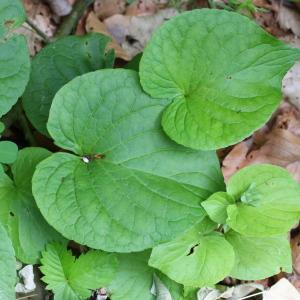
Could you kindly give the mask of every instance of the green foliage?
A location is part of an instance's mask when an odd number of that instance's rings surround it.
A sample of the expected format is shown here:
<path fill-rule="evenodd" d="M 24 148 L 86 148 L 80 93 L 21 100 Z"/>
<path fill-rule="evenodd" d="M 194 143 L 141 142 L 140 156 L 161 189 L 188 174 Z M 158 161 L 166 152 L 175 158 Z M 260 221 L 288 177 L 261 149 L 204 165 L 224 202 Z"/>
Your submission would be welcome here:
<path fill-rule="evenodd" d="M 164 135 L 159 124 L 160 115 L 164 107 L 161 102 L 151 98 L 141 91 L 136 72 L 127 70 L 102 70 L 78 77 L 63 87 L 56 95 L 51 108 L 48 126 L 48 130 L 58 146 L 78 154 L 56 153 L 39 164 L 33 178 L 33 194 L 42 213 L 48 222 L 66 237 L 91 247 L 108 251 L 127 252 L 143 250 L 175 237 L 204 217 L 204 209 L 198 204 L 214 192 L 223 189 L 222 178 L 215 153 L 190 150 L 175 144 Z"/>
<path fill-rule="evenodd" d="M 274 165 L 255 165 L 242 169 L 231 177 L 227 184 L 227 193 L 233 197 L 236 203 L 228 206 L 227 211 L 228 216 L 226 223 L 237 232 L 247 236 L 255 236 L 259 237 L 276 235 L 285 233 L 294 225 L 298 222 L 300 214 L 300 186 L 291 176 L 286 170 L 275 166 Z"/>
<path fill-rule="evenodd" d="M 140 65 L 141 83 L 145 91 L 155 98 L 170 99 L 172 103 L 167 103 L 162 119 L 162 126 L 169 137 L 178 143 L 196 149 L 215 149 L 233 144 L 248 136 L 267 121 L 281 100 L 281 81 L 284 75 L 300 56 L 300 50 L 290 48 L 282 42 L 269 35 L 253 22 L 241 15 L 224 11 L 209 9 L 201 9 L 181 14 L 168 22 L 156 32 L 145 50 Z"/>
<path fill-rule="evenodd" d="M 116 275 L 107 287 L 111 300 L 129 300 L 133 299 L 154 300 L 154 296 L 150 292 L 153 281 L 153 276 L 154 270 L 146 264 L 149 257 L 149 252 L 140 252 L 142 253 L 130 254 L 117 254 L 119 265 Z"/>
<path fill-rule="evenodd" d="M 170 242 L 154 247 L 149 262 L 150 265 L 160 270 L 174 280 L 187 286 L 199 287 L 212 285 L 221 280 L 231 271 L 234 263 L 234 252 L 232 247 L 220 233 L 212 232 L 213 228 L 203 231 L 203 223 L 196 226 L 181 236 Z M 207 219 L 203 222 L 209 222 Z"/>
<path fill-rule="evenodd" d="M 13 163 L 16 160 L 18 152 L 18 147 L 15 143 L 8 141 L 0 141 L 0 163 L 9 164 Z"/>
<path fill-rule="evenodd" d="M 25 21 L 25 13 L 22 5 L 19 0 L 1 0 L 0 7 L 0 87 L 0 117 L 9 111 L 23 93 L 29 77 L 30 65 L 29 55 L 25 38 L 21 36 L 11 36 L 7 34 L 9 30 L 20 26 Z"/>
<path fill-rule="evenodd" d="M 26 264 L 42 263 L 43 279 L 54 293 L 54 300 L 85 300 L 97 289 L 105 287 L 111 300 L 154 300 L 155 296 L 150 292 L 153 282 L 157 293 L 156 300 L 195 300 L 197 288 L 214 284 L 228 276 L 243 280 L 263 279 L 281 271 L 291 272 L 291 254 L 286 232 L 300 219 L 300 186 L 284 169 L 269 165 L 256 165 L 244 168 L 230 178 L 225 187 L 217 156 L 214 150 L 240 141 L 266 122 L 281 100 L 281 80 L 285 73 L 300 56 L 300 50 L 291 48 L 269 35 L 253 22 L 240 15 L 224 11 L 203 9 L 185 13 L 169 21 L 156 33 L 144 52 L 126 66 L 127 70 L 98 70 L 113 67 L 114 54 L 106 50 L 109 39 L 98 34 L 65 37 L 47 46 L 33 59 L 31 77 L 22 102 L 29 120 L 41 133 L 52 137 L 60 152 L 52 153 L 42 148 L 25 148 L 19 151 L 17 145 L 10 141 L 0 141 L 0 300 L 14 300 L 15 268 L 15 256 Z M 6 114 L 22 94 L 29 76 L 29 58 L 25 38 L 13 35 L 12 29 L 19 27 L 26 17 L 21 2 L 1 0 L 0 8 L 0 116 Z M 76 258 L 65 248 L 66 241 L 61 235 L 82 245 L 115 253 L 107 253 L 92 249 Z M 4 120 L 8 133 L 14 116 L 9 114 Z M 30 140 L 27 135 L 30 126 L 25 124 L 24 134 Z M 246 0 L 244 8 L 251 7 L 251 1 Z M 48 149 L 56 149 L 48 141 Z M 0 134 L 5 129 L 0 122 Z"/>
<path fill-rule="evenodd" d="M 0 300 L 14 300 L 15 296 L 14 287 L 17 279 L 16 272 L 16 262 L 14 254 L 14 250 L 12 246 L 11 242 L 3 226 L 0 223 L 0 282 Z"/>
<path fill-rule="evenodd" d="M 43 252 L 43 256 L 41 260 L 42 265 L 40 268 L 45 276 L 41 279 L 48 284 L 47 288 L 53 290 L 55 294 L 55 300 L 78 300 L 85 299 L 91 296 L 93 290 L 107 285 L 111 281 L 115 274 L 118 264 L 118 262 L 114 254 L 110 254 L 99 251 L 90 251 L 76 259 L 72 256 L 71 252 L 66 250 L 65 247 L 59 244 L 51 244 L 47 246 L 47 250 Z"/>
<path fill-rule="evenodd" d="M 13 179 L 4 173 L 0 173 L 0 221 L 7 229 L 15 250 L 18 259 L 25 263 L 36 263 L 40 257 L 41 252 L 49 241 L 59 240 L 63 240 L 61 236 L 50 226 L 46 223 L 37 207 L 31 192 L 31 179 L 36 165 L 52 153 L 42 148 L 27 148 L 19 151 L 17 159 L 13 165 L 11 170 Z"/>
<path fill-rule="evenodd" d="M 43 134 L 48 135 L 46 125 L 49 115 L 50 107 L 54 96 L 59 89 L 72 79 L 77 76 L 93 71 L 105 68 L 109 68 L 113 66 L 114 57 L 114 53 L 110 51 L 106 52 L 106 46 L 110 39 L 100 34 L 95 33 L 82 36 L 68 36 L 60 39 L 50 44 L 39 52 L 34 58 L 32 62 L 32 68 L 29 82 L 22 98 L 24 107 L 26 114 L 33 125 Z"/>
<path fill-rule="evenodd" d="M 292 273 L 291 251 L 289 242 L 286 236 L 267 237 L 259 238 L 247 237 L 235 232 L 231 230 L 225 236 L 227 240 L 233 247 L 235 254 L 235 264 L 229 275 L 237 279 L 250 280 L 254 280 L 263 279 L 282 272 Z"/>

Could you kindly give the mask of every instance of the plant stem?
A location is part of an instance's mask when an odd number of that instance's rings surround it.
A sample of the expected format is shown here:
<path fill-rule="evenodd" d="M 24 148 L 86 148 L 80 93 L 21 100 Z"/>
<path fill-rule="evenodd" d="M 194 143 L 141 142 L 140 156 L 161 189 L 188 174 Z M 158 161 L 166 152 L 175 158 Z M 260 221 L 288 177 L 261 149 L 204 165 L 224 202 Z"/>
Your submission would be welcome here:
<path fill-rule="evenodd" d="M 265 292 L 259 292 L 257 293 L 243 297 L 238 300 L 241 300 L 248 299 L 253 297 L 256 296 L 261 295 Z"/>
<path fill-rule="evenodd" d="M 77 0 L 74 6 L 70 15 L 66 16 L 60 27 L 57 31 L 55 37 L 55 39 L 68 35 L 72 32 L 80 18 L 84 12 L 94 1 L 95 0 Z"/>
<path fill-rule="evenodd" d="M 27 18 L 26 21 L 27 24 L 42 38 L 45 43 L 49 43 L 51 42 L 47 35 L 42 31 L 31 21 Z"/>
<path fill-rule="evenodd" d="M 17 119 L 22 130 L 24 134 L 26 140 L 29 142 L 30 146 L 36 146 L 38 145 L 31 130 L 29 123 L 23 111 L 23 109 L 20 102 L 19 101 L 16 105 L 16 111 Z"/>

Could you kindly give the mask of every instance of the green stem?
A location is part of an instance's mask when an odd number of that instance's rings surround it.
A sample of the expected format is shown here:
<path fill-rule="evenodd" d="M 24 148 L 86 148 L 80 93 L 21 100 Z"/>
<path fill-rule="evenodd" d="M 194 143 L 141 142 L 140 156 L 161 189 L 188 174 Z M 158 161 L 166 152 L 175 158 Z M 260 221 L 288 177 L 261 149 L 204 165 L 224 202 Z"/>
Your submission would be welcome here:
<path fill-rule="evenodd" d="M 55 38 L 55 39 L 71 34 L 76 25 L 86 9 L 95 1 L 93 0 L 77 0 L 73 8 L 71 13 L 67 16 L 65 18 L 56 33 Z"/>
<path fill-rule="evenodd" d="M 26 21 L 27 24 L 42 38 L 45 43 L 50 43 L 51 41 L 46 34 L 42 31 L 31 21 L 27 18 Z"/>
<path fill-rule="evenodd" d="M 37 146 L 38 144 L 34 137 L 33 133 L 32 132 L 28 121 L 23 111 L 23 109 L 20 102 L 19 101 L 16 105 L 16 111 L 17 119 L 26 139 L 30 145 L 31 146 Z"/>

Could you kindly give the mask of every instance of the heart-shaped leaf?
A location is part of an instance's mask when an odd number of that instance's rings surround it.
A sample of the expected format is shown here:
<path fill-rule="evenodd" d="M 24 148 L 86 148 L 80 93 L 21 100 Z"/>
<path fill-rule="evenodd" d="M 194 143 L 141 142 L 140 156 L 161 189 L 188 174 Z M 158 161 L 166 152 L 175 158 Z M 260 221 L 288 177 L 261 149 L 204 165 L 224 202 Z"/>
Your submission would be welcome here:
<path fill-rule="evenodd" d="M 281 92 L 281 81 L 284 75 L 300 56 L 300 50 L 290 48 L 282 42 L 277 40 L 248 18 L 236 13 L 226 11 L 210 9 L 202 9 L 184 13 L 165 23 L 154 35 L 145 50 L 140 65 L 141 82 L 145 91 L 153 97 L 171 99 L 172 103 L 166 105 L 162 120 L 162 124 L 165 131 L 174 141 L 189 147 L 199 149 L 216 149 L 236 143 L 249 135 L 267 121 L 282 99 Z"/>
<path fill-rule="evenodd" d="M 211 232 L 207 233 L 203 232 L 203 223 L 196 226 L 181 236 L 170 242 L 154 247 L 149 261 L 149 265 L 160 270 L 176 282 L 189 286 L 200 287 L 211 285 L 216 283 L 221 280 L 230 273 L 234 263 L 234 252 L 231 246 L 219 232 Z"/>
<path fill-rule="evenodd" d="M 75 77 L 98 69 L 109 68 L 113 66 L 114 56 L 113 51 L 106 52 L 107 43 L 111 40 L 107 37 L 97 33 L 81 36 L 70 36 L 62 38 L 50 44 L 39 52 L 33 59 L 30 78 L 24 94 L 22 97 L 24 109 L 28 118 L 35 127 L 43 134 L 48 135 L 46 125 L 49 115 L 50 107 L 55 94 L 65 84 Z"/>
<path fill-rule="evenodd" d="M 204 211 L 199 203 L 215 191 L 223 189 L 223 180 L 215 152 L 194 151 L 180 146 L 169 140 L 161 130 L 160 118 L 164 105 L 146 95 L 141 89 L 136 71 L 125 70 L 101 70 L 78 77 L 63 87 L 56 95 L 51 108 L 48 126 L 48 130 L 58 146 L 74 152 L 80 156 L 66 153 L 57 153 L 39 164 L 33 178 L 33 192 L 40 210 L 49 223 L 66 237 L 91 247 L 108 251 L 127 252 L 143 250 L 170 239 L 183 232 L 204 217 Z"/>
<path fill-rule="evenodd" d="M 263 279 L 272 276 L 281 272 L 292 272 L 292 264 L 290 244 L 286 236 L 267 237 L 259 238 L 247 237 L 235 232 L 232 230 L 226 234 L 226 239 L 233 247 L 235 254 L 235 263 L 230 275 L 235 278 L 243 280 L 254 280 Z"/>
<path fill-rule="evenodd" d="M 51 244 L 47 246 L 47 250 L 43 252 L 43 256 L 41 260 L 42 265 L 40 269 L 45 276 L 41 279 L 48 284 L 47 289 L 53 290 L 55 296 L 55 300 L 79 300 L 86 299 L 91 296 L 93 290 L 106 286 L 114 277 L 118 266 L 118 261 L 115 255 L 106 253 L 99 251 L 90 251 L 87 253 L 82 255 L 77 259 L 73 256 L 70 251 L 66 250 L 64 246 L 57 244 Z"/>
<path fill-rule="evenodd" d="M 43 218 L 37 207 L 31 192 L 31 181 L 33 173 L 37 164 L 52 153 L 42 148 L 26 148 L 19 151 L 16 162 L 12 166 L 13 181 L 9 176 L 4 173 L 0 173 L 0 220 L 7 228 L 15 250 L 18 259 L 25 263 L 32 264 L 37 262 L 48 241 L 63 240 L 62 236 L 53 229 Z"/>
<path fill-rule="evenodd" d="M 14 250 L 12 246 L 11 242 L 4 228 L 0 222 L 0 281 L 0 300 L 15 300 L 15 285 L 17 277 L 16 274 L 16 263 Z"/>

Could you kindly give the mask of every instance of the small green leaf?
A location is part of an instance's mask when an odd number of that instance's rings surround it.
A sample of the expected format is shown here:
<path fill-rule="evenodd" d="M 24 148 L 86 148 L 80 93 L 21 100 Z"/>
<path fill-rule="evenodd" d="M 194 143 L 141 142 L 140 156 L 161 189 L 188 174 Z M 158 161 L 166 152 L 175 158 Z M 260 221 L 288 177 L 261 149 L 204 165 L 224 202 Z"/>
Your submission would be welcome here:
<path fill-rule="evenodd" d="M 12 29 L 17 28 L 22 25 L 26 18 L 26 14 L 23 6 L 21 0 L 1 0 L 0 3 L 0 38 L 4 36 L 8 31 Z"/>
<path fill-rule="evenodd" d="M 227 240 L 233 247 L 235 254 L 235 264 L 230 274 L 232 277 L 243 280 L 257 280 L 266 278 L 282 272 L 292 273 L 292 268 L 291 251 L 289 242 L 286 236 L 267 237 L 259 238 L 247 237 L 235 232 L 231 230 L 225 236 Z"/>
<path fill-rule="evenodd" d="M 199 287 L 207 286 L 216 283 L 221 280 L 230 273 L 234 263 L 234 252 L 231 246 L 220 233 L 214 232 L 204 234 L 200 234 L 201 230 L 201 223 L 196 226 L 181 236 L 170 242 L 154 247 L 149 261 L 149 265 L 160 270 L 173 280 L 177 282 L 188 286 Z"/>
<path fill-rule="evenodd" d="M 142 55 L 142 53 L 137 54 L 129 63 L 127 63 L 124 67 L 125 69 L 136 70 L 134 71 L 139 71 L 139 66 Z"/>
<path fill-rule="evenodd" d="M 0 281 L 0 300 L 15 300 L 15 285 L 17 280 L 16 269 L 16 261 L 13 247 L 4 227 L 0 224 Z"/>
<path fill-rule="evenodd" d="M 56 153 L 38 165 L 33 180 L 33 194 L 42 213 L 48 222 L 66 237 L 94 248 L 112 252 L 130 252 L 143 250 L 173 238 L 204 218 L 204 210 L 199 203 L 216 191 L 223 189 L 223 181 L 218 160 L 214 152 L 195 151 L 178 145 L 166 137 L 161 128 L 159 120 L 163 107 L 158 101 L 147 96 L 141 89 L 137 73 L 133 71 L 121 69 L 96 71 L 76 78 L 62 88 L 56 95 L 51 108 L 48 125 L 48 129 L 56 144 L 62 148 L 75 152 L 79 156 L 67 153 Z"/>
<path fill-rule="evenodd" d="M 276 166 L 260 164 L 247 167 L 242 169 L 233 175 L 229 180 L 227 184 L 227 192 L 235 199 L 236 203 L 227 207 L 227 213 L 228 217 L 226 223 L 237 232 L 247 236 L 267 236 L 284 234 L 298 221 L 300 213 L 300 186 L 285 169 Z"/>
<path fill-rule="evenodd" d="M 9 111 L 11 108 L 17 101 L 24 91 L 24 90 L 29 78 L 30 68 L 30 62 L 29 53 L 27 47 L 27 43 L 25 37 L 21 36 L 14 36 L 6 41 L 0 41 L 0 67 L 0 88 L 1 92 L 0 97 L 0 117 Z M 0 9 L 1 12 L 1 6 Z"/>
<path fill-rule="evenodd" d="M 127 300 L 138 299 L 149 300 L 153 300 L 156 298 L 150 292 L 153 281 L 153 276 L 154 270 L 148 266 L 147 262 L 149 258 L 149 252 L 147 251 L 145 252 L 136 253 L 128 254 L 118 254 L 119 267 L 114 278 L 107 287 L 111 300 Z"/>
<path fill-rule="evenodd" d="M 224 224 L 226 223 L 227 215 L 226 209 L 228 205 L 232 204 L 235 202 L 234 198 L 225 192 L 217 192 L 212 195 L 205 201 L 200 204 L 204 207 L 204 208 L 211 219 L 215 222 L 219 224 Z"/>
<path fill-rule="evenodd" d="M 4 123 L 0 121 L 0 134 L 2 134 L 4 132 L 5 128 L 5 124 Z"/>
<path fill-rule="evenodd" d="M 16 159 L 18 154 L 18 147 L 15 143 L 8 141 L 0 141 L 0 163 L 9 164 L 13 163 Z"/>
<path fill-rule="evenodd" d="M 76 259 L 65 247 L 59 244 L 51 244 L 47 246 L 47 250 L 43 252 L 43 256 L 41 260 L 42 265 L 40 269 L 45 276 L 41 279 L 48 284 L 46 289 L 53 290 L 55 296 L 55 300 L 80 300 L 85 299 L 91 296 L 93 290 L 106 286 L 114 277 L 118 266 L 118 262 L 115 254 L 110 254 L 99 251 L 94 251 L 92 250 Z"/>
<path fill-rule="evenodd" d="M 89 72 L 105 68 L 112 68 L 114 60 L 114 54 L 110 51 L 106 52 L 107 43 L 111 40 L 107 37 L 97 33 L 80 36 L 68 36 L 60 39 L 50 44 L 39 52 L 34 58 L 32 62 L 32 68 L 29 81 L 22 99 L 25 112 L 27 116 L 36 129 L 42 133 L 48 135 L 46 124 L 49 116 L 49 112 L 52 101 L 57 91 L 68 82 L 75 77 Z"/>
<path fill-rule="evenodd" d="M 19 151 L 17 160 L 12 166 L 12 170 L 13 180 L 4 173 L 0 173 L 0 220 L 7 228 L 15 250 L 18 259 L 25 263 L 32 264 L 38 262 L 42 251 L 48 242 L 56 240 L 63 241 L 62 236 L 53 229 L 43 218 L 37 207 L 31 192 L 31 181 L 33 173 L 37 164 L 52 153 L 42 148 L 26 148 Z"/>
<path fill-rule="evenodd" d="M 236 143 L 248 136 L 268 120 L 281 101 L 281 82 L 284 75 L 300 57 L 300 50 L 291 48 L 267 33 L 254 22 L 239 14 L 222 10 L 208 9 L 202 9 L 183 13 L 167 22 L 156 32 L 143 53 L 140 65 L 140 74 L 142 86 L 152 97 L 173 100 L 167 104 L 162 119 L 162 126 L 167 134 L 178 143 L 196 149 L 216 149 Z"/>

